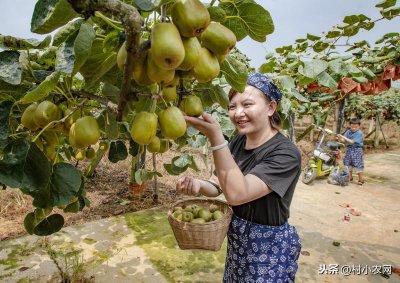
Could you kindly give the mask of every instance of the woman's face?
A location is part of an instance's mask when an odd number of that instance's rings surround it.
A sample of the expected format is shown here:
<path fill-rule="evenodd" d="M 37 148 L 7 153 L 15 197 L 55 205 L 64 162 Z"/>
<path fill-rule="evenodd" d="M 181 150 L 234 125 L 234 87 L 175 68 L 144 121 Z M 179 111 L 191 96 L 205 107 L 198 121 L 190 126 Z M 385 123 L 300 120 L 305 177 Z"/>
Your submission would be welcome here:
<path fill-rule="evenodd" d="M 252 86 L 246 86 L 244 92 L 235 94 L 231 99 L 228 109 L 230 119 L 237 129 L 240 135 L 250 135 L 264 130 L 270 128 L 270 124 L 269 119 L 275 111 L 276 107 L 276 102 L 268 102 L 264 94 L 256 88 Z"/>

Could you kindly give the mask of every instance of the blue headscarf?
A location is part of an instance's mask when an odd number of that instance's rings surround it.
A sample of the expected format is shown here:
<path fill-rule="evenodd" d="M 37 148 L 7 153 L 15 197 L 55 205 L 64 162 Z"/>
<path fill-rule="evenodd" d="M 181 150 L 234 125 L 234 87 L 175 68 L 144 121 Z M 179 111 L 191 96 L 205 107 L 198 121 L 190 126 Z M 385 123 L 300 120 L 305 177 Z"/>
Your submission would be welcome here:
<path fill-rule="evenodd" d="M 266 95 L 272 100 L 274 100 L 278 103 L 279 103 L 281 99 L 283 94 L 282 93 L 272 81 L 265 75 L 258 73 L 249 73 L 248 77 L 247 84 L 252 86 L 258 89 Z"/>

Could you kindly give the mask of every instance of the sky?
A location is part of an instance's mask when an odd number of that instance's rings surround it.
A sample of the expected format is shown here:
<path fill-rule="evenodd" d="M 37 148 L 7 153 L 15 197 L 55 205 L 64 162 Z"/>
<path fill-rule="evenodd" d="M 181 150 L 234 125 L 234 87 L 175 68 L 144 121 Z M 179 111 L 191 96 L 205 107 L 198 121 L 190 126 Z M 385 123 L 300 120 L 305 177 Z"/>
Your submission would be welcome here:
<path fill-rule="evenodd" d="M 265 55 L 273 51 L 278 47 L 293 44 L 296 39 L 305 37 L 307 33 L 319 36 L 328 31 L 335 25 L 342 23 L 345 16 L 356 14 L 363 14 L 374 20 L 380 17 L 379 10 L 374 6 L 382 0 L 255 0 L 260 4 L 270 13 L 274 23 L 275 29 L 274 33 L 268 36 L 266 42 L 262 43 L 257 42 L 247 37 L 238 43 L 237 47 L 251 59 L 251 65 L 256 68 L 265 62 Z M 36 0 L 0 0 L 0 34 L 6 35 L 10 35 L 23 38 L 32 38 L 43 39 L 46 35 L 39 35 L 30 32 L 30 22 Z M 400 29 L 400 16 L 390 21 L 379 21 L 371 31 L 361 31 L 354 41 L 367 40 L 372 44 L 386 33 L 391 32 L 398 32 Z"/>

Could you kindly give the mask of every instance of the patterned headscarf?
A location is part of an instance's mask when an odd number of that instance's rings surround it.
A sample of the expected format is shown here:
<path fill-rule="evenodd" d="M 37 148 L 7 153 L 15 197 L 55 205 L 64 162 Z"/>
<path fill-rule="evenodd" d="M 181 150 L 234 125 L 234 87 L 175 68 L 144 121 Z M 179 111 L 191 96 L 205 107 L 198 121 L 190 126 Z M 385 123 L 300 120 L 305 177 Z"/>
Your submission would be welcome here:
<path fill-rule="evenodd" d="M 258 73 L 249 73 L 248 77 L 247 84 L 252 86 L 258 89 L 266 95 L 272 100 L 274 100 L 278 103 L 279 103 L 282 97 L 282 93 L 272 81 L 265 75 Z"/>

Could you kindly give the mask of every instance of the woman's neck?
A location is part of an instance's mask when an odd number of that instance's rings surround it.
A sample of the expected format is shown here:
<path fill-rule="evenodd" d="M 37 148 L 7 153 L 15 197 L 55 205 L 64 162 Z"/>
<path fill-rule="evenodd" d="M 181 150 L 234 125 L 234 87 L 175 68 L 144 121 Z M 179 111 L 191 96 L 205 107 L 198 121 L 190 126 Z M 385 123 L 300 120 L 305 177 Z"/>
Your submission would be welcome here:
<path fill-rule="evenodd" d="M 246 142 L 245 149 L 253 149 L 258 147 L 263 144 L 269 140 L 279 132 L 276 129 L 272 128 L 269 129 L 269 130 L 261 132 L 261 134 L 258 133 L 254 135 L 246 135 Z"/>

